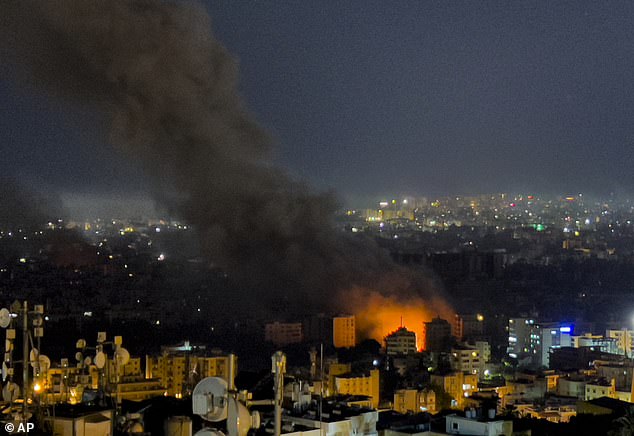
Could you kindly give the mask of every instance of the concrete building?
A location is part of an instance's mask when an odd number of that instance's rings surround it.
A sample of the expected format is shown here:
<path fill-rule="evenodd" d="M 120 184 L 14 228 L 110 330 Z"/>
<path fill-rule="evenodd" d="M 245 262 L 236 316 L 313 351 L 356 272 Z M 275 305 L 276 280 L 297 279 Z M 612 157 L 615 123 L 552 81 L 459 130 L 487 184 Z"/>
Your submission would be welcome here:
<path fill-rule="evenodd" d="M 447 434 L 462 435 L 474 435 L 497 436 L 503 435 L 510 436 L 513 434 L 513 422 L 495 418 L 495 411 L 493 410 L 492 417 L 488 418 L 469 418 L 456 415 L 448 415 L 445 420 L 446 426 L 445 430 Z"/>
<path fill-rule="evenodd" d="M 303 336 L 305 341 L 317 343 L 331 343 L 333 336 L 333 323 L 332 318 L 322 313 L 305 317 L 302 322 Z"/>
<path fill-rule="evenodd" d="M 431 384 L 441 388 L 453 398 L 452 407 L 461 407 L 464 401 L 464 399 L 469 397 L 478 390 L 478 379 L 477 375 L 471 374 L 467 374 L 460 372 L 453 372 L 445 374 L 431 374 Z"/>
<path fill-rule="evenodd" d="M 529 318 L 511 318 L 508 322 L 508 342 L 507 353 L 510 357 L 519 358 L 523 354 L 527 354 L 531 355 L 536 353 L 538 335 L 536 334 L 539 327 L 535 319 Z"/>
<path fill-rule="evenodd" d="M 526 403 L 527 402 L 531 403 L 538 400 L 543 399 L 548 389 L 548 380 L 543 377 L 534 377 L 524 374 L 517 374 L 514 380 L 506 380 L 506 390 L 502 398 L 502 406 L 506 407 L 510 404 Z"/>
<path fill-rule="evenodd" d="M 474 346 L 477 350 L 478 350 L 481 361 L 486 364 L 487 363 L 491 361 L 491 347 L 489 342 L 485 341 L 475 341 Z"/>
<path fill-rule="evenodd" d="M 387 355 L 391 356 L 412 354 L 417 352 L 416 339 L 416 333 L 408 330 L 404 327 L 400 327 L 395 331 L 385 337 L 386 351 Z"/>
<path fill-rule="evenodd" d="M 344 374 L 334 377 L 334 386 L 336 394 L 341 395 L 358 395 L 370 397 L 373 408 L 377 408 L 379 404 L 380 371 L 375 369 L 370 371 L 369 374 Z"/>
<path fill-rule="evenodd" d="M 424 341 L 425 345 L 424 347 L 425 351 L 438 352 L 449 351 L 452 342 L 451 325 L 448 321 L 438 317 L 429 322 L 424 322 Z"/>
<path fill-rule="evenodd" d="M 620 354 L 617 345 L 617 340 L 614 338 L 607 338 L 602 335 L 595 335 L 591 333 L 585 333 L 582 335 L 570 337 L 572 342 L 571 347 L 578 348 L 586 347 L 606 353 Z"/>
<path fill-rule="evenodd" d="M 612 398 L 616 399 L 616 387 L 614 379 L 610 380 L 602 379 L 596 379 L 586 383 L 585 388 L 585 393 L 584 400 L 589 401 L 597 398 L 606 397 Z"/>
<path fill-rule="evenodd" d="M 132 379 L 127 379 L 122 381 L 116 385 L 116 396 L 118 403 L 124 400 L 133 401 L 141 401 L 164 395 L 166 391 L 159 379 L 155 379 L 143 380 L 136 377 Z"/>
<path fill-rule="evenodd" d="M 615 386 L 617 391 L 626 392 L 631 392 L 634 388 L 633 384 L 634 378 L 634 362 L 627 360 L 616 362 L 611 361 L 595 360 L 594 363 L 598 376 L 606 379 L 615 381 Z"/>
<path fill-rule="evenodd" d="M 436 395 L 434 391 L 430 389 L 416 390 L 418 389 L 399 389 L 394 392 L 393 407 L 394 411 L 405 414 L 408 413 L 420 413 L 422 410 L 430 413 L 436 413 Z"/>
<path fill-rule="evenodd" d="M 452 370 L 476 375 L 479 377 L 484 374 L 484 362 L 480 357 L 480 353 L 476 348 L 464 345 L 457 345 L 451 348 L 451 364 Z"/>
<path fill-rule="evenodd" d="M 568 397 L 575 397 L 581 400 L 585 399 L 586 392 L 585 389 L 588 378 L 580 375 L 572 376 L 560 377 L 558 382 L 557 391 L 557 395 Z"/>
<path fill-rule="evenodd" d="M 274 322 L 265 324 L 265 341 L 270 342 L 277 346 L 283 346 L 302 342 L 303 338 L 303 328 L 302 323 L 286 323 Z"/>
<path fill-rule="evenodd" d="M 550 406 L 543 407 L 532 404 L 518 404 L 515 406 L 515 410 L 519 415 L 521 417 L 526 417 L 546 420 L 555 423 L 565 423 L 569 422 L 571 418 L 577 415 L 576 407 L 572 405 Z"/>
<path fill-rule="evenodd" d="M 337 348 L 348 348 L 356 346 L 356 332 L 355 319 L 354 315 L 342 315 L 333 318 L 333 345 Z"/>
<path fill-rule="evenodd" d="M 480 339 L 484 334 L 484 316 L 481 314 L 471 314 L 456 314 L 454 318 L 453 331 L 453 336 L 462 341 Z"/>
<path fill-rule="evenodd" d="M 573 326 L 565 323 L 538 323 L 534 318 L 510 318 L 508 325 L 508 345 L 507 352 L 510 357 L 513 357 L 537 367 L 549 367 L 550 363 L 550 354 L 552 350 L 564 347 L 570 347 L 572 343 Z"/>
<path fill-rule="evenodd" d="M 197 380 L 207 377 L 218 376 L 227 379 L 229 370 L 229 356 L 200 356 L 185 354 L 168 354 L 160 356 L 146 356 L 146 379 L 159 379 L 162 386 L 169 396 L 174 396 L 180 398 L 193 388 Z M 235 365 L 237 375 L 237 362 Z"/>
<path fill-rule="evenodd" d="M 112 435 L 114 431 L 114 410 L 110 409 L 104 410 L 96 410 L 73 413 L 61 413 L 59 410 L 55 416 L 49 416 L 45 417 L 45 421 L 48 427 L 52 430 L 52 434 L 62 436 L 82 436 L 105 435 Z"/>
<path fill-rule="evenodd" d="M 618 330 L 606 330 L 605 338 L 614 339 L 616 343 L 617 354 L 622 354 L 628 357 L 628 358 L 632 358 L 633 342 L 634 331 L 633 331 L 626 328 Z"/>
<path fill-rule="evenodd" d="M 294 414 L 284 415 L 282 425 L 283 429 L 289 429 L 283 432 L 284 435 L 301 436 L 378 436 L 376 425 L 378 421 L 378 411 L 369 409 L 357 407 L 350 407 L 331 401 L 324 401 L 322 408 L 322 413 L 320 418 L 319 414 L 319 410 L 310 409 L 300 414 Z"/>

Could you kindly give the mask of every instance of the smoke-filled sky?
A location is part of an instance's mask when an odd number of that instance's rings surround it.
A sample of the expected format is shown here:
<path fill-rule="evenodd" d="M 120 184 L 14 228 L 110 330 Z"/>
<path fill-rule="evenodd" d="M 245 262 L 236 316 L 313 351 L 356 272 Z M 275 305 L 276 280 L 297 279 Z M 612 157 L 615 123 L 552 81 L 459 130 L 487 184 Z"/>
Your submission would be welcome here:
<path fill-rule="evenodd" d="M 271 136 L 255 121 L 237 90 L 238 68 L 230 53 L 210 32 L 210 19 L 203 5 L 189 2 L 136 0 L 126 2 L 70 0 L 47 2 L 10 0 L 3 3 L 0 15 L 0 53 L 6 60 L 5 70 L 11 82 L 49 99 L 49 104 L 81 108 L 80 116 L 68 120 L 77 138 L 93 139 L 93 144 L 75 150 L 78 157 L 87 155 L 102 162 L 89 179 L 109 183 L 111 191 L 124 181 L 134 186 L 136 177 L 100 177 L 110 161 L 107 155 L 115 150 L 128 163 L 123 171 L 142 171 L 154 201 L 195 228 L 202 252 L 210 263 L 223 268 L 239 290 L 231 295 L 239 299 L 233 307 L 304 312 L 311 310 L 340 310 L 348 307 L 352 290 L 361 295 L 382 295 L 402 304 L 409 300 L 437 312 L 449 309 L 431 277 L 397 266 L 372 240 L 336 232 L 331 223 L 337 200 L 293 177 L 271 158 Z M 62 147 L 60 153 L 71 151 Z"/>
<path fill-rule="evenodd" d="M 464 193 L 514 190 L 546 192 L 634 192 L 633 152 L 634 136 L 634 3 L 627 1 L 498 1 L 310 2 L 217 0 L 204 3 L 211 16 L 214 35 L 239 62 L 239 88 L 246 106 L 272 138 L 274 160 L 293 174 L 319 187 L 333 187 L 346 198 L 367 197 L 389 193 Z M 106 194 L 111 199 L 124 193 L 142 194 L 151 189 L 135 165 L 108 148 L 91 146 L 103 136 L 92 134 L 103 127 L 90 109 L 73 107 L 74 103 L 48 99 L 40 93 L 20 87 L 3 75 L 0 79 L 0 173 L 78 199 L 92 193 Z"/>

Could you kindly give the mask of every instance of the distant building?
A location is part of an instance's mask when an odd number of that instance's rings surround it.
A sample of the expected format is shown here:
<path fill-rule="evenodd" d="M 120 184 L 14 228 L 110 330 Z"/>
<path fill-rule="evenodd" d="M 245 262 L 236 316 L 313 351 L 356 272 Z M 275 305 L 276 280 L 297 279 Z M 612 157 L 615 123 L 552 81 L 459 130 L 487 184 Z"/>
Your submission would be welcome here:
<path fill-rule="evenodd" d="M 622 354 L 630 358 L 632 357 L 634 331 L 625 328 L 620 330 L 606 330 L 606 338 L 610 338 L 616 340 L 617 354 Z"/>
<path fill-rule="evenodd" d="M 470 374 L 474 374 L 479 377 L 483 375 L 484 369 L 484 361 L 481 359 L 479 351 L 473 347 L 461 345 L 458 345 L 451 348 L 451 366 L 454 371 L 458 371 Z"/>
<path fill-rule="evenodd" d="M 602 335 L 596 335 L 589 333 L 584 333 L 583 335 L 573 336 L 571 337 L 572 343 L 572 347 L 577 348 L 586 347 L 606 353 L 618 354 L 617 340 L 614 338 L 607 338 Z"/>
<path fill-rule="evenodd" d="M 430 389 L 416 390 L 418 389 L 399 389 L 394 392 L 393 406 L 393 410 L 400 413 L 419 413 L 422 411 L 426 411 L 430 413 L 436 413 L 436 395 L 434 391 Z"/>
<path fill-rule="evenodd" d="M 471 339 L 480 339 L 484 334 L 484 316 L 481 314 L 456 314 L 454 318 L 453 330 L 453 334 L 458 340 L 465 341 Z"/>
<path fill-rule="evenodd" d="M 598 350 L 593 350 L 592 347 L 582 347 L 578 348 L 568 347 L 561 347 L 563 348 L 553 349 L 550 358 L 550 369 L 562 371 L 566 371 L 587 370 L 592 366 L 592 362 L 597 360 L 618 361 L 622 359 L 622 356 L 602 352 Z"/>
<path fill-rule="evenodd" d="M 631 399 L 634 392 L 634 376 L 634 364 L 630 359 L 618 362 L 595 360 L 594 363 L 598 375 L 608 380 L 614 380 L 618 398 L 621 399 L 629 397 Z"/>
<path fill-rule="evenodd" d="M 483 364 L 490 362 L 491 358 L 491 347 L 488 341 L 475 341 L 474 347 L 478 350 L 480 358 Z"/>
<path fill-rule="evenodd" d="M 357 395 L 371 397 L 372 408 L 377 408 L 379 404 L 380 371 L 375 369 L 370 371 L 369 374 L 346 374 L 334 377 L 335 385 L 335 390 L 338 395 Z"/>
<path fill-rule="evenodd" d="M 408 330 L 404 327 L 400 327 L 395 331 L 385 337 L 386 349 L 386 353 L 391 356 L 398 355 L 405 355 L 415 353 L 417 352 L 416 337 L 416 333 Z"/>
<path fill-rule="evenodd" d="M 585 393 L 584 400 L 589 401 L 597 398 L 606 397 L 617 399 L 615 380 L 608 380 L 601 378 L 587 382 L 585 386 Z"/>
<path fill-rule="evenodd" d="M 448 415 L 445 420 L 446 427 L 445 430 L 447 434 L 464 435 L 509 436 L 513 435 L 513 422 L 510 420 L 506 421 L 495 417 L 495 411 L 494 409 L 492 415 L 489 419 L 483 418 L 469 418 L 456 415 Z"/>
<path fill-rule="evenodd" d="M 550 367 L 550 355 L 553 349 L 557 349 L 571 346 L 573 329 L 571 325 L 563 323 L 538 323 L 534 318 L 510 318 L 508 325 L 508 345 L 507 352 L 510 357 L 528 361 L 532 365 L 540 367 Z"/>
<path fill-rule="evenodd" d="M 588 378 L 580 375 L 573 375 L 575 376 L 561 377 L 559 379 L 557 389 L 557 395 L 568 397 L 575 397 L 581 400 L 585 400 L 586 390 L 586 384 L 589 380 Z"/>
<path fill-rule="evenodd" d="M 151 379 L 159 379 L 163 388 L 167 395 L 179 398 L 188 393 L 188 390 L 192 389 L 196 382 L 202 378 L 216 376 L 228 379 L 229 373 L 229 356 L 199 356 L 187 354 L 167 354 L 159 356 L 146 356 L 146 378 Z M 237 363 L 235 371 L 237 375 Z"/>
<path fill-rule="evenodd" d="M 314 406 L 302 413 L 282 414 L 282 424 L 284 428 L 290 428 L 295 429 L 285 434 L 296 436 L 313 436 L 326 435 L 349 436 L 377 436 L 378 411 L 361 407 L 347 407 L 344 402 L 329 400 L 324 400 L 321 409 L 321 416 L 319 416 L 319 409 Z"/>
<path fill-rule="evenodd" d="M 336 361 L 334 362 L 330 362 L 327 366 L 327 375 L 328 377 L 327 384 L 324 388 L 324 394 L 327 396 L 331 396 L 336 394 L 335 385 L 335 380 L 337 376 L 340 376 L 351 372 L 351 363 L 339 363 Z"/>
<path fill-rule="evenodd" d="M 355 315 L 342 315 L 333 318 L 333 345 L 337 348 L 348 348 L 356 346 L 356 336 Z"/>
<path fill-rule="evenodd" d="M 478 390 L 478 379 L 477 375 L 471 374 L 465 374 L 462 372 L 453 372 L 445 374 L 431 374 L 431 384 L 441 388 L 455 400 L 452 404 L 453 407 L 460 407 L 463 403 L 464 399 L 470 396 Z"/>
<path fill-rule="evenodd" d="M 286 323 L 274 322 L 265 324 L 265 341 L 270 342 L 277 346 L 281 346 L 298 343 L 301 343 L 303 339 L 302 330 L 302 323 Z"/>
<path fill-rule="evenodd" d="M 425 322 L 424 325 L 425 345 L 424 349 L 427 351 L 438 352 L 449 351 L 452 342 L 451 325 L 448 321 L 438 317 L 429 322 Z"/>
<path fill-rule="evenodd" d="M 539 338 L 538 330 L 539 326 L 533 318 L 511 318 L 508 322 L 508 343 L 507 352 L 510 357 L 519 358 L 524 353 L 533 354 L 537 354 L 537 342 Z"/>
<path fill-rule="evenodd" d="M 333 337 L 333 322 L 331 317 L 323 313 L 306 317 L 302 321 L 303 334 L 304 340 L 308 342 L 323 343 L 330 343 Z"/>

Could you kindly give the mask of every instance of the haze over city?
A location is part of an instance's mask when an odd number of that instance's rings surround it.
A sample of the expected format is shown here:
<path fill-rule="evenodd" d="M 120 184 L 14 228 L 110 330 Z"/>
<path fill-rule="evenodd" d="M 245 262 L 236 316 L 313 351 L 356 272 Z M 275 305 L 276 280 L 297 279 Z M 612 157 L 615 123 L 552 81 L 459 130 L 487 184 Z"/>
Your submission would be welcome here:
<path fill-rule="evenodd" d="M 213 32 L 239 63 L 239 88 L 247 107 L 274 142 L 274 160 L 296 176 L 320 188 L 333 188 L 345 199 L 357 202 L 395 194 L 472 194 L 486 192 L 535 192 L 546 194 L 632 192 L 632 84 L 629 73 L 632 67 L 631 5 L 620 1 L 608 7 L 592 2 L 560 2 L 548 5 L 538 2 L 498 3 L 441 2 L 409 3 L 394 9 L 378 2 L 361 5 L 307 4 L 220 1 L 204 3 L 212 18 Z M 5 74 L 0 81 L 1 173 L 12 175 L 39 189 L 54 190 L 70 199 L 72 194 L 147 195 L 149 189 L 136 165 L 109 147 L 93 146 L 105 142 L 100 132 L 104 127 L 92 110 L 81 103 L 56 100 L 19 85 Z"/>
<path fill-rule="evenodd" d="M 0 5 L 0 328 L 7 329 L 2 370 L 2 414 L 11 433 L 19 423 L 43 434 L 69 434 L 64 419 L 88 433 L 164 435 L 177 427 L 184 436 L 268 434 L 393 436 L 397 434 L 628 434 L 634 401 L 634 178 L 632 168 L 634 97 L 634 5 L 626 2 L 363 2 L 163 1 L 9 1 Z"/>

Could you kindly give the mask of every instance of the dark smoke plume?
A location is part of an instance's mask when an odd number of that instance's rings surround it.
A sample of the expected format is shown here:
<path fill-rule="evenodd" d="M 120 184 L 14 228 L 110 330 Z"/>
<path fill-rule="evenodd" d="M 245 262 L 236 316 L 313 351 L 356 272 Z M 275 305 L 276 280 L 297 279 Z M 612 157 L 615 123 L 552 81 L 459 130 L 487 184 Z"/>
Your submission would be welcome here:
<path fill-rule="evenodd" d="M 1 7 L 2 57 L 11 60 L 12 75 L 54 97 L 91 105 L 102 112 L 110 133 L 110 141 L 128 156 L 137 160 L 154 181 L 160 202 L 197 229 L 209 260 L 229 270 L 230 276 L 240 280 L 250 303 L 263 306 L 279 303 L 283 308 L 332 308 L 351 287 L 403 292 L 422 291 L 432 286 L 400 271 L 373 243 L 350 239 L 334 231 L 331 220 L 336 203 L 331 196 L 316 194 L 269 163 L 270 139 L 246 112 L 236 90 L 237 64 L 211 34 L 210 20 L 203 7 L 195 3 L 138 0 L 122 1 L 59 0 L 50 2 L 3 1 Z"/>
<path fill-rule="evenodd" d="M 46 223 L 51 220 L 55 221 L 59 218 L 63 218 L 65 214 L 61 205 L 61 200 L 55 195 L 49 195 L 46 197 L 33 191 L 22 185 L 12 178 L 4 177 L 0 177 L 0 230 L 7 232 L 22 229 L 29 230 L 36 229 L 38 230 L 46 226 Z"/>

